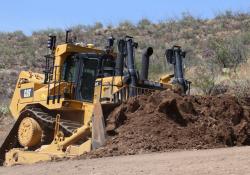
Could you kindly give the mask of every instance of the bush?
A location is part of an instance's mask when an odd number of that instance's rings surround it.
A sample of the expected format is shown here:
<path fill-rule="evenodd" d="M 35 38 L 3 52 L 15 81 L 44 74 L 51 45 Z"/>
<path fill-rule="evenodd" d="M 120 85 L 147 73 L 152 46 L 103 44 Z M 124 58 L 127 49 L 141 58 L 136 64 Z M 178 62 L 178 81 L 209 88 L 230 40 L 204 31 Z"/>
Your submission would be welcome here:
<path fill-rule="evenodd" d="M 246 32 L 241 35 L 242 43 L 245 45 L 250 45 L 250 32 Z"/>
<path fill-rule="evenodd" d="M 189 12 L 184 12 L 182 15 L 182 17 L 179 23 L 180 23 L 182 27 L 192 27 L 193 29 L 197 29 L 199 27 L 199 23 L 201 20 L 197 18 L 197 19 L 192 16 Z"/>
<path fill-rule="evenodd" d="M 236 71 L 236 68 L 242 63 L 247 61 L 246 50 L 246 48 L 242 42 L 239 37 L 232 37 L 234 38 L 224 40 L 222 39 L 213 39 L 209 41 L 209 46 L 213 53 L 213 57 L 216 64 L 217 64 L 222 68 L 230 68 Z"/>
<path fill-rule="evenodd" d="M 236 80 L 232 81 L 233 84 L 231 88 L 233 92 L 231 93 L 235 94 L 235 96 L 239 98 L 240 100 L 240 98 L 249 97 L 250 95 L 249 88 L 250 90 L 250 80 L 246 80 L 247 79 L 243 80 Z"/>
<path fill-rule="evenodd" d="M 0 108 L 0 116 L 4 116 L 9 114 L 9 108 L 7 106 L 3 105 L 1 105 Z"/>
<path fill-rule="evenodd" d="M 120 23 L 119 24 L 119 28 L 126 29 L 133 29 L 135 27 L 131 22 L 126 20 L 127 21 L 124 21 Z"/>
<path fill-rule="evenodd" d="M 218 13 L 215 18 L 216 19 L 233 19 L 236 14 L 231 11 L 232 10 L 228 10 L 222 13 Z"/>
<path fill-rule="evenodd" d="M 196 67 L 192 78 L 191 77 L 192 85 L 193 86 L 201 90 L 204 94 L 209 95 L 210 95 L 212 91 L 215 86 L 215 79 L 216 75 L 215 70 L 212 64 L 208 67 L 202 66 Z"/>
<path fill-rule="evenodd" d="M 138 23 L 137 26 L 142 29 L 144 29 L 151 25 L 151 23 L 148 19 L 144 18 L 145 19 L 141 19 Z"/>

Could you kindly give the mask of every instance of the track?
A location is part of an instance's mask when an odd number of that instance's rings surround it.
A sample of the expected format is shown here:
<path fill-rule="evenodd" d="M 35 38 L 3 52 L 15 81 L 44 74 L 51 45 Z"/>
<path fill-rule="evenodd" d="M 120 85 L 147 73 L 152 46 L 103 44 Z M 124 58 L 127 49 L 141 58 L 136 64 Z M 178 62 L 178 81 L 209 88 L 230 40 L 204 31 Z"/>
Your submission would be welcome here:
<path fill-rule="evenodd" d="M 23 111 L 18 119 L 15 123 L 1 146 L 0 151 L 0 164 L 3 164 L 5 157 L 5 153 L 9 150 L 13 148 L 16 148 L 21 147 L 18 142 L 17 134 L 18 130 L 18 127 L 23 118 L 27 117 L 28 116 L 33 118 L 39 122 L 45 132 L 43 134 L 43 138 L 42 143 L 45 144 L 52 141 L 53 138 L 52 138 L 51 134 L 49 134 L 53 129 L 55 125 L 55 118 L 44 111 L 42 109 L 34 107 L 29 107 Z M 82 126 L 80 125 L 82 124 L 67 120 L 60 119 L 60 127 L 63 131 L 66 134 L 70 135 L 78 128 Z"/>
<path fill-rule="evenodd" d="M 114 175 L 162 175 L 205 175 L 250 175 L 250 147 L 235 147 L 233 148 L 228 148 L 207 150 L 191 151 L 170 152 L 164 153 L 157 153 L 140 155 L 130 156 L 123 156 L 115 157 L 84 160 L 72 160 L 57 162 L 49 162 L 30 165 L 23 166 L 5 167 L 0 167 L 0 174 L 9 175 L 17 175 L 21 174 L 30 175 L 51 175 L 49 174 L 58 175 L 66 175 L 70 174 L 79 175 L 85 174 L 88 175 L 107 175 L 105 174 Z"/>

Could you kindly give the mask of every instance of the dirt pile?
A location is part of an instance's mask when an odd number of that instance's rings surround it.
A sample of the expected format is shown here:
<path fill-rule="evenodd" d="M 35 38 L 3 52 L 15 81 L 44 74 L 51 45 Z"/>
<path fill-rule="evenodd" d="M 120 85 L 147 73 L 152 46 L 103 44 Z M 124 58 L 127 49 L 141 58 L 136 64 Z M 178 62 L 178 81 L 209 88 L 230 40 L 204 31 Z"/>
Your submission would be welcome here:
<path fill-rule="evenodd" d="M 89 153 L 83 157 L 97 157 L 121 155 L 136 154 L 151 152 L 166 151 L 180 149 L 201 149 L 242 145 L 250 145 L 250 129 L 249 120 L 250 108 L 238 102 L 236 98 L 228 95 L 212 96 L 181 96 L 172 92 L 168 91 L 157 92 L 149 96 L 140 96 L 132 99 L 116 108 L 108 117 L 107 124 L 107 131 L 109 138 L 105 146 Z"/>

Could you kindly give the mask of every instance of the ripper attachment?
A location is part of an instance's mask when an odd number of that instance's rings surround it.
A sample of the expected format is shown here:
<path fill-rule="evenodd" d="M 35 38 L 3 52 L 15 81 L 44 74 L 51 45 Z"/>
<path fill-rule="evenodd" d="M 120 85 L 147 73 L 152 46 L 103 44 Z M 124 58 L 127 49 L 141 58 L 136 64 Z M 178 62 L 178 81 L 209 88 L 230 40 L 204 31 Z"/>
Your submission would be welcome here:
<path fill-rule="evenodd" d="M 182 51 L 180 46 L 174 46 L 170 49 L 167 49 L 165 53 L 166 57 L 166 58 L 168 62 L 169 63 L 174 65 L 174 77 L 173 84 L 177 84 L 181 86 L 185 93 L 188 89 L 188 81 L 184 78 L 183 67 L 183 58 L 185 58 L 186 52 Z"/>

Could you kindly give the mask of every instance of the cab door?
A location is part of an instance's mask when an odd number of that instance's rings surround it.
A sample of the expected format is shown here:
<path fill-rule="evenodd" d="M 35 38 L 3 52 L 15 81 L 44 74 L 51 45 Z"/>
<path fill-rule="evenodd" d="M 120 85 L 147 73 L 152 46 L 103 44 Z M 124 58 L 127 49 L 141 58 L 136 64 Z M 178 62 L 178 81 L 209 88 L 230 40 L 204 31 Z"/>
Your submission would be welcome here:
<path fill-rule="evenodd" d="M 77 57 L 76 77 L 75 100 L 91 102 L 93 101 L 94 94 L 95 82 L 97 74 L 98 66 L 99 63 L 98 58 L 95 57 L 90 55 L 84 54 L 79 54 Z"/>

